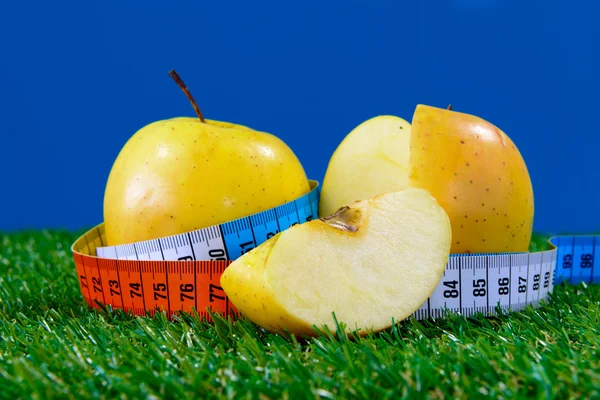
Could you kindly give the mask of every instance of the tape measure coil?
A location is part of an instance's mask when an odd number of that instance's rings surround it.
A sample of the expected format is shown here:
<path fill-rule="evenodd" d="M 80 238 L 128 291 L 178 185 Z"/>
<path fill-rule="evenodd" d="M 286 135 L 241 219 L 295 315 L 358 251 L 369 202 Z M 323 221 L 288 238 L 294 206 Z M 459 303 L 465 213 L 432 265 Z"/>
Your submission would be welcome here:
<path fill-rule="evenodd" d="M 229 301 L 220 285 L 220 276 L 231 262 L 276 234 L 296 224 L 318 218 L 319 192 L 318 183 L 311 180 L 311 192 L 291 202 L 247 217 L 208 228 L 153 240 L 117 246 L 106 246 L 103 224 L 93 228 L 74 243 L 72 249 L 83 297 L 90 306 L 97 308 L 102 304 L 123 309 L 136 315 L 152 315 L 159 309 L 166 310 L 168 317 L 177 312 L 198 312 L 203 318 L 210 319 L 206 308 L 223 315 L 237 315 L 236 309 Z M 547 301 L 556 283 L 600 283 L 600 265 L 595 267 L 595 254 L 600 254 L 600 240 L 595 236 L 559 236 L 550 239 L 551 249 L 539 252 L 451 255 L 441 280 L 430 297 L 412 316 L 417 319 L 441 318 L 448 312 L 471 316 L 475 314 L 496 315 L 499 311 L 519 311 L 529 305 L 536 307 L 543 301 Z"/>

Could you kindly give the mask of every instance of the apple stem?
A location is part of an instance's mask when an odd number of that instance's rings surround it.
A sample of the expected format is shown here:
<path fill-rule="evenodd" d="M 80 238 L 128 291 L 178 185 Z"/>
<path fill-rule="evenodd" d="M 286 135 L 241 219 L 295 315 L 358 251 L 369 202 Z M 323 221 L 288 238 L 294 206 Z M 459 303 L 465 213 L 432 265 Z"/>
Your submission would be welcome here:
<path fill-rule="evenodd" d="M 358 231 L 362 224 L 362 213 L 360 209 L 356 208 L 352 208 L 345 206 L 340 208 L 334 213 L 326 217 L 318 218 L 322 221 L 326 223 L 333 228 L 347 232 L 354 232 Z"/>
<path fill-rule="evenodd" d="M 184 93 L 192 105 L 198 117 L 202 123 L 205 123 L 205 119 L 193 97 L 189 90 L 181 78 L 175 70 L 169 71 L 169 75 L 176 83 L 181 89 Z"/>
<path fill-rule="evenodd" d="M 452 104 L 449 104 L 447 108 L 447 110 L 452 110 Z"/>

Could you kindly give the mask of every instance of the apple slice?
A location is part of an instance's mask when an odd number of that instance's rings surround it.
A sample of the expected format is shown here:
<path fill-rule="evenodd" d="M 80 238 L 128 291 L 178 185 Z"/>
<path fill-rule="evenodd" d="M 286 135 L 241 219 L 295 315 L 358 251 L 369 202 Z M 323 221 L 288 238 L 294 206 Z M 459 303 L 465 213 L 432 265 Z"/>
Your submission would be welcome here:
<path fill-rule="evenodd" d="M 368 199 L 380 194 L 404 190 L 408 185 L 411 125 L 403 119 L 395 116 L 384 115 L 372 118 L 359 125 L 348 134 L 337 148 L 331 158 L 323 181 L 320 204 L 320 216 L 330 215 L 342 206 L 350 204 L 354 201 Z"/>
<path fill-rule="evenodd" d="M 392 320 L 399 321 L 405 319 L 420 307 L 431 294 L 441 278 L 449 255 L 451 240 L 451 229 L 449 219 L 445 211 L 427 191 L 420 189 L 408 189 L 404 191 L 384 194 L 341 208 L 333 215 L 289 228 L 235 261 L 224 272 L 220 282 L 229 298 L 242 314 L 255 323 L 272 332 L 287 331 L 296 335 L 315 335 L 314 326 L 321 327 L 326 326 L 332 331 L 336 330 L 332 314 L 341 322 L 346 323 L 348 332 L 357 331 L 360 336 L 370 330 L 377 331 L 391 327 Z"/>

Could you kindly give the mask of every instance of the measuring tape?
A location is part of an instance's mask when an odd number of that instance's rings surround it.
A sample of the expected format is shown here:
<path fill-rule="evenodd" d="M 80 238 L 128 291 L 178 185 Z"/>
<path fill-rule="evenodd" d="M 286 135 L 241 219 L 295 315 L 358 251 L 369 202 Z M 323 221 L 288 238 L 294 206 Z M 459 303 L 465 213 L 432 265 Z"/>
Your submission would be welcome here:
<path fill-rule="evenodd" d="M 468 316 L 478 313 L 489 316 L 497 314 L 499 309 L 503 311 L 519 311 L 529 305 L 534 307 L 547 300 L 555 285 L 563 282 L 577 284 L 584 282 L 594 284 L 600 283 L 600 267 L 594 268 L 594 261 L 596 250 L 600 251 L 600 239 L 596 236 L 559 236 L 550 239 L 551 249 L 545 251 L 526 253 L 467 255 L 451 255 L 441 280 L 431 296 L 413 315 L 417 319 L 440 318 L 448 311 Z"/>
<path fill-rule="evenodd" d="M 106 246 L 104 225 L 100 224 L 83 235 L 71 247 L 83 297 L 89 306 L 100 309 L 104 304 L 137 315 L 154 315 L 157 310 L 165 310 L 169 318 L 179 312 L 196 313 L 210 321 L 210 312 L 235 316 L 238 312 L 229 301 L 220 284 L 220 277 L 227 266 L 233 261 L 278 233 L 294 225 L 318 218 L 319 191 L 318 182 L 310 181 L 311 189 L 309 193 L 289 203 L 246 217 L 215 226 L 157 239 L 117 246 Z M 600 283 L 600 266 L 594 269 L 594 260 L 597 247 L 600 255 L 600 241 L 594 236 L 563 236 L 550 239 L 551 250 L 537 252 L 467 255 L 451 255 L 441 280 L 431 296 L 412 316 L 417 319 L 440 318 L 448 312 L 471 316 L 477 313 L 496 315 L 499 311 L 519 311 L 529 305 L 536 307 L 552 293 L 554 285 L 562 282 L 575 283 Z"/>
<path fill-rule="evenodd" d="M 103 223 L 97 226 L 86 233 L 73 244 L 72 250 L 82 294 L 89 306 L 97 308 L 107 304 L 137 315 L 153 314 L 158 310 L 165 310 L 169 316 L 179 311 L 190 312 L 195 309 L 203 318 L 210 319 L 207 308 L 213 312 L 228 315 L 236 313 L 220 285 L 220 278 L 225 268 L 233 261 L 280 232 L 294 225 L 318 218 L 319 188 L 317 181 L 309 181 L 310 191 L 297 199 L 274 208 L 222 224 L 167 237 L 117 246 L 105 246 L 107 242 Z"/>

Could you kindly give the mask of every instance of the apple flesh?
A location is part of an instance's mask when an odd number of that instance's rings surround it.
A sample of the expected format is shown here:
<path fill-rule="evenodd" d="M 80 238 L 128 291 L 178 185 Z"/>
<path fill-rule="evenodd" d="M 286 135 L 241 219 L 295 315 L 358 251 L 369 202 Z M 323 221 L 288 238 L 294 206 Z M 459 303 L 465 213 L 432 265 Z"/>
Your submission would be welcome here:
<path fill-rule="evenodd" d="M 411 125 L 403 119 L 393 116 L 384 115 L 372 118 L 357 126 L 338 146 L 329 163 L 323 183 L 321 192 L 319 212 L 321 216 L 326 216 L 331 214 L 341 207 L 350 204 L 354 201 L 368 199 L 379 194 L 404 190 L 408 185 L 409 152 Z"/>
<path fill-rule="evenodd" d="M 235 261 L 225 271 L 221 278 L 221 283 L 229 298 L 241 313 L 254 322 L 272 332 L 287 331 L 298 336 L 315 334 L 314 326 L 319 328 L 326 326 L 332 331 L 336 330 L 332 314 L 347 326 L 347 331 L 362 335 L 371 330 L 378 331 L 390 327 L 393 321 L 403 320 L 416 311 L 432 293 L 441 278 L 448 259 L 451 239 L 451 228 L 447 214 L 427 191 L 419 189 L 408 189 L 401 192 L 394 192 L 357 202 L 342 208 L 330 216 L 291 227 Z"/>

